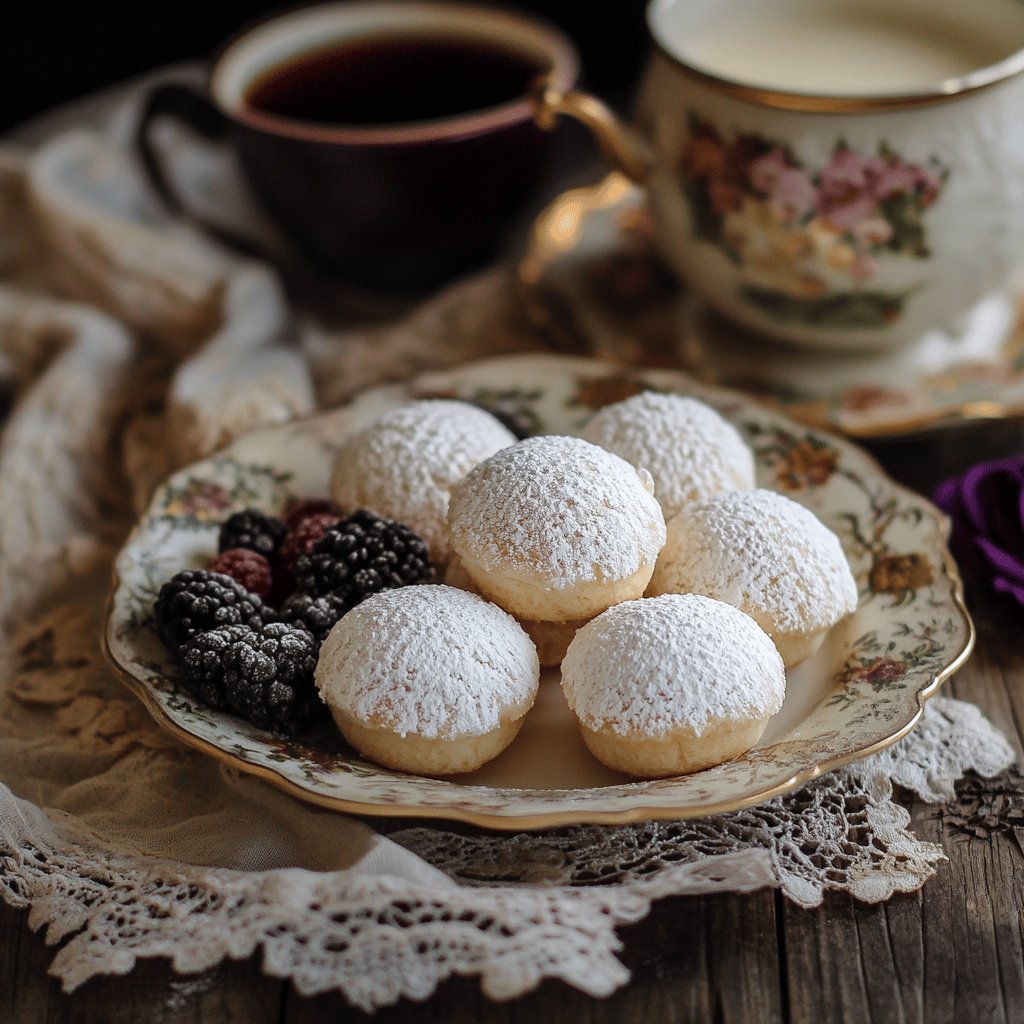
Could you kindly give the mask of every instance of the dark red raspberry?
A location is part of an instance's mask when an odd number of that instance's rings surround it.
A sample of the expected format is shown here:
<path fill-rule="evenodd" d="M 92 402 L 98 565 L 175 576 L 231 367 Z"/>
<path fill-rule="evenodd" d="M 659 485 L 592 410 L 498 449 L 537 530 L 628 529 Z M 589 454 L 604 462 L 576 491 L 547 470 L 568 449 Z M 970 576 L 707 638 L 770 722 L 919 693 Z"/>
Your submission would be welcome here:
<path fill-rule="evenodd" d="M 336 520 L 341 517 L 342 511 L 335 503 L 325 498 L 309 498 L 299 500 L 289 507 L 288 513 L 285 517 L 285 523 L 289 531 L 293 531 L 308 517 L 328 514 L 334 516 Z"/>
<path fill-rule="evenodd" d="M 222 574 L 231 577 L 252 593 L 256 594 L 264 600 L 270 596 L 273 581 L 271 565 L 267 558 L 255 551 L 247 548 L 231 548 L 218 555 L 207 567 L 208 571 Z"/>
<path fill-rule="evenodd" d="M 291 527 L 279 551 L 278 559 L 280 564 L 287 572 L 291 573 L 298 558 L 309 551 L 312 547 L 323 535 L 327 528 L 340 520 L 341 516 L 328 512 L 310 513 L 297 520 L 295 526 Z"/>

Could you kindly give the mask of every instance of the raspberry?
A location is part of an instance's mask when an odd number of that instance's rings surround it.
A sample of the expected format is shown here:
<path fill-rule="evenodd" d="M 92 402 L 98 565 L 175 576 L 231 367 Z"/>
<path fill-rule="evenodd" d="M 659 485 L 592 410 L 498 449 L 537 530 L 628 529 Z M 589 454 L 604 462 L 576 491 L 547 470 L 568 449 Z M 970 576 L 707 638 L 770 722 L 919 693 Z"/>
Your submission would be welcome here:
<path fill-rule="evenodd" d="M 327 528 L 311 550 L 297 559 L 294 570 L 296 590 L 311 597 L 335 596 L 350 609 L 371 594 L 412 584 L 431 582 L 433 572 L 425 543 L 405 525 L 359 510 Z"/>
<path fill-rule="evenodd" d="M 254 508 L 248 508 L 229 517 L 220 528 L 218 551 L 222 553 L 233 548 L 247 548 L 257 552 L 269 560 L 273 559 L 286 533 L 286 527 L 279 519 L 269 516 Z"/>
<path fill-rule="evenodd" d="M 276 622 L 254 629 L 243 626 L 222 627 L 197 635 L 183 650 L 185 685 L 211 707 L 228 708 L 258 726 L 291 735 L 301 731 L 324 711 L 314 681 L 318 644 L 306 630 Z"/>
<path fill-rule="evenodd" d="M 233 548 L 225 551 L 216 557 L 207 567 L 207 571 L 226 575 L 237 581 L 247 590 L 266 600 L 270 595 L 273 581 L 271 566 L 266 557 L 249 548 Z"/>
<path fill-rule="evenodd" d="M 342 517 L 342 510 L 333 502 L 325 498 L 309 498 L 299 500 L 289 507 L 285 520 L 286 527 L 291 531 L 295 530 L 303 520 L 310 516 L 325 515 L 331 515 L 336 519 Z"/>
<path fill-rule="evenodd" d="M 197 634 L 222 626 L 231 625 L 261 626 L 273 617 L 272 611 L 265 607 L 257 595 L 249 592 L 238 582 L 229 576 L 204 570 L 187 570 L 178 573 L 161 587 L 154 609 L 159 633 L 172 652 L 177 654 L 180 648 Z"/>
<path fill-rule="evenodd" d="M 296 560 L 302 555 L 308 552 L 323 535 L 326 529 L 339 521 L 340 516 L 329 513 L 311 513 L 298 520 L 296 525 L 291 528 L 279 551 L 278 558 L 279 563 L 289 574 L 293 571 Z"/>

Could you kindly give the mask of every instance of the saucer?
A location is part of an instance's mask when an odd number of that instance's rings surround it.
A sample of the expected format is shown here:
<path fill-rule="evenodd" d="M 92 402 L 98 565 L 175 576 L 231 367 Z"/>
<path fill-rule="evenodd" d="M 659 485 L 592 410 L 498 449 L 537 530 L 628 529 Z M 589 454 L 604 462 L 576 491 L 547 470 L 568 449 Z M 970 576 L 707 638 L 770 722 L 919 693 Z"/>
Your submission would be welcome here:
<path fill-rule="evenodd" d="M 709 388 L 674 370 L 629 371 L 592 359 L 535 355 L 501 358 L 428 374 L 403 384 L 366 391 L 351 404 L 309 419 L 247 434 L 217 454 L 175 473 L 160 487 L 119 555 L 105 643 L 113 664 L 159 723 L 184 742 L 236 770 L 258 776 L 303 800 L 332 809 L 371 815 L 448 819 L 496 829 L 536 829 L 572 823 L 609 824 L 699 816 L 745 807 L 789 790 L 836 766 L 859 759 L 896 741 L 919 721 L 925 700 L 967 659 L 974 636 L 955 567 L 945 546 L 946 520 L 929 502 L 894 483 L 869 456 L 849 442 L 803 426 L 737 392 Z M 473 774 L 438 780 L 394 771 L 362 759 L 334 731 L 288 739 L 194 701 L 153 628 L 152 607 L 160 586 L 178 570 L 203 566 L 215 552 L 219 521 L 249 504 L 277 514 L 295 497 L 326 494 L 337 444 L 383 412 L 413 398 L 449 396 L 500 406 L 536 433 L 577 434 L 596 408 L 647 388 L 694 395 L 711 404 L 735 425 L 755 453 L 759 486 L 777 489 L 813 510 L 839 537 L 858 583 L 858 609 L 830 632 L 818 653 L 787 673 L 786 700 L 756 748 L 729 762 L 687 776 L 638 782 L 604 768 L 589 753 L 561 692 L 557 670 L 544 673 L 539 696 L 518 736 L 504 753 Z"/>
<path fill-rule="evenodd" d="M 634 364 L 681 367 L 703 381 L 745 390 L 803 422 L 859 438 L 894 437 L 954 425 L 966 419 L 1004 419 L 1024 414 L 1024 273 L 1003 290 L 991 293 L 968 313 L 954 331 L 933 331 L 908 348 L 868 353 L 830 352 L 786 346 L 727 322 L 679 285 L 657 256 L 652 226 L 642 190 L 615 172 L 595 185 L 569 190 L 553 201 L 535 221 L 518 272 L 531 318 L 542 329 L 562 335 L 572 346 Z"/>

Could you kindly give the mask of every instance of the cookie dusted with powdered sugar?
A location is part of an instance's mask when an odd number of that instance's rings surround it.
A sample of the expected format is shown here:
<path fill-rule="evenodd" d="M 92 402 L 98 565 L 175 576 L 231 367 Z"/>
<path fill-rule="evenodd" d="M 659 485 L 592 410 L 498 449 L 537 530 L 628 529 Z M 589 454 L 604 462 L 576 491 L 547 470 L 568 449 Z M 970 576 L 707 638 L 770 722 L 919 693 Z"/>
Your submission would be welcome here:
<path fill-rule="evenodd" d="M 361 508 L 407 525 L 428 544 L 432 563 L 442 568 L 450 558 L 446 518 L 451 487 L 479 462 L 517 441 L 515 436 L 491 414 L 471 404 L 452 400 L 422 400 L 408 403 L 385 414 L 343 444 L 336 456 L 331 485 L 331 497 L 347 513 Z"/>
<path fill-rule="evenodd" d="M 760 489 L 722 494 L 688 506 L 668 523 L 668 537 L 648 589 L 648 594 L 693 593 L 706 595 L 733 605 L 752 617 L 772 638 L 789 668 L 813 654 L 830 628 L 857 608 L 858 589 L 838 537 L 807 508 L 775 492 Z"/>
<path fill-rule="evenodd" d="M 453 488 L 448 519 L 452 548 L 482 593 L 521 619 L 563 622 L 590 618 L 611 605 L 642 595 L 665 540 L 665 523 L 649 475 L 607 451 L 578 438 L 558 436 L 532 437 L 498 453 L 478 466 Z"/>
<path fill-rule="evenodd" d="M 736 429 L 707 404 L 689 397 L 647 391 L 601 409 L 589 421 L 582 434 L 584 438 L 621 457 L 635 467 L 647 470 L 653 479 L 656 496 L 667 521 L 689 503 L 725 491 L 752 489 L 755 485 L 755 467 L 753 454 Z"/>
<path fill-rule="evenodd" d="M 757 744 L 770 718 L 781 708 L 785 694 L 785 675 L 782 659 L 769 637 L 750 617 L 731 606 L 701 595 L 674 595 L 631 601 L 610 608 L 578 631 L 562 664 L 562 686 L 569 707 L 578 720 L 588 749 L 606 766 L 639 777 L 664 777 L 692 772 L 732 759 Z"/>
<path fill-rule="evenodd" d="M 514 739 L 537 694 L 540 667 L 534 645 L 512 616 L 477 595 L 443 585 L 420 585 L 375 594 L 346 615 L 332 629 L 322 647 L 315 674 L 316 685 L 343 735 L 360 753 L 388 767 L 428 775 L 446 775 L 471 771 L 498 755 Z"/>

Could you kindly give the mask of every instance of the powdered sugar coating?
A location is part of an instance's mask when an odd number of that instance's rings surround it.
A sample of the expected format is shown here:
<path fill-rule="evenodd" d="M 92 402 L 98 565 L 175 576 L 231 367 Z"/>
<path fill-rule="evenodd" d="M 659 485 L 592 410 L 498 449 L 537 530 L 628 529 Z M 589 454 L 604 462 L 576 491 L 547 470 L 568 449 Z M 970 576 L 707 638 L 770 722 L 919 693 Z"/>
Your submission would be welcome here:
<path fill-rule="evenodd" d="M 568 705 L 584 726 L 593 730 L 608 728 L 620 735 L 662 736 L 671 729 L 690 727 L 699 737 L 714 721 L 764 718 L 780 710 L 785 694 L 785 675 L 782 659 L 771 640 L 751 618 L 730 605 L 702 596 L 673 594 L 625 602 L 608 609 L 578 631 L 561 666 L 563 689 Z"/>
<path fill-rule="evenodd" d="M 611 453 L 578 438 L 559 436 L 532 437 L 500 452 L 475 468 L 453 491 L 448 515 L 453 549 L 464 557 L 468 554 L 490 571 L 522 576 L 539 575 L 551 589 L 566 590 L 582 582 L 623 580 L 655 561 L 665 541 L 665 523 L 660 507 L 652 495 L 651 477 Z"/>
<path fill-rule="evenodd" d="M 668 539 L 647 592 L 653 594 L 690 592 L 708 595 L 745 611 L 770 635 L 813 632 L 830 626 L 857 608 L 857 586 L 838 538 L 809 509 L 775 492 L 759 489 L 718 495 L 684 508 L 668 525 Z"/>
<path fill-rule="evenodd" d="M 667 521 L 686 504 L 725 491 L 750 489 L 756 485 L 753 453 L 735 428 L 707 404 L 692 398 L 646 391 L 620 402 L 607 406 L 596 413 L 583 431 L 584 438 L 621 457 L 634 466 L 649 471 L 655 484 L 655 494 Z"/>
<path fill-rule="evenodd" d="M 363 723 L 388 728 L 398 734 L 447 739 L 487 734 L 507 720 L 518 718 L 532 705 L 539 683 L 539 663 L 533 643 L 512 616 L 477 595 L 443 585 L 418 585 L 379 593 L 362 602 L 335 625 L 322 646 L 315 676 L 320 695 L 332 710 L 343 710 Z"/>
<path fill-rule="evenodd" d="M 450 557 L 446 520 L 451 487 L 479 462 L 516 441 L 515 436 L 491 414 L 469 403 L 451 400 L 424 400 L 408 403 L 380 417 L 368 427 L 345 442 L 337 453 L 331 487 L 331 497 L 348 513 L 360 507 L 406 524 L 427 543 L 433 563 L 443 565 Z"/>

